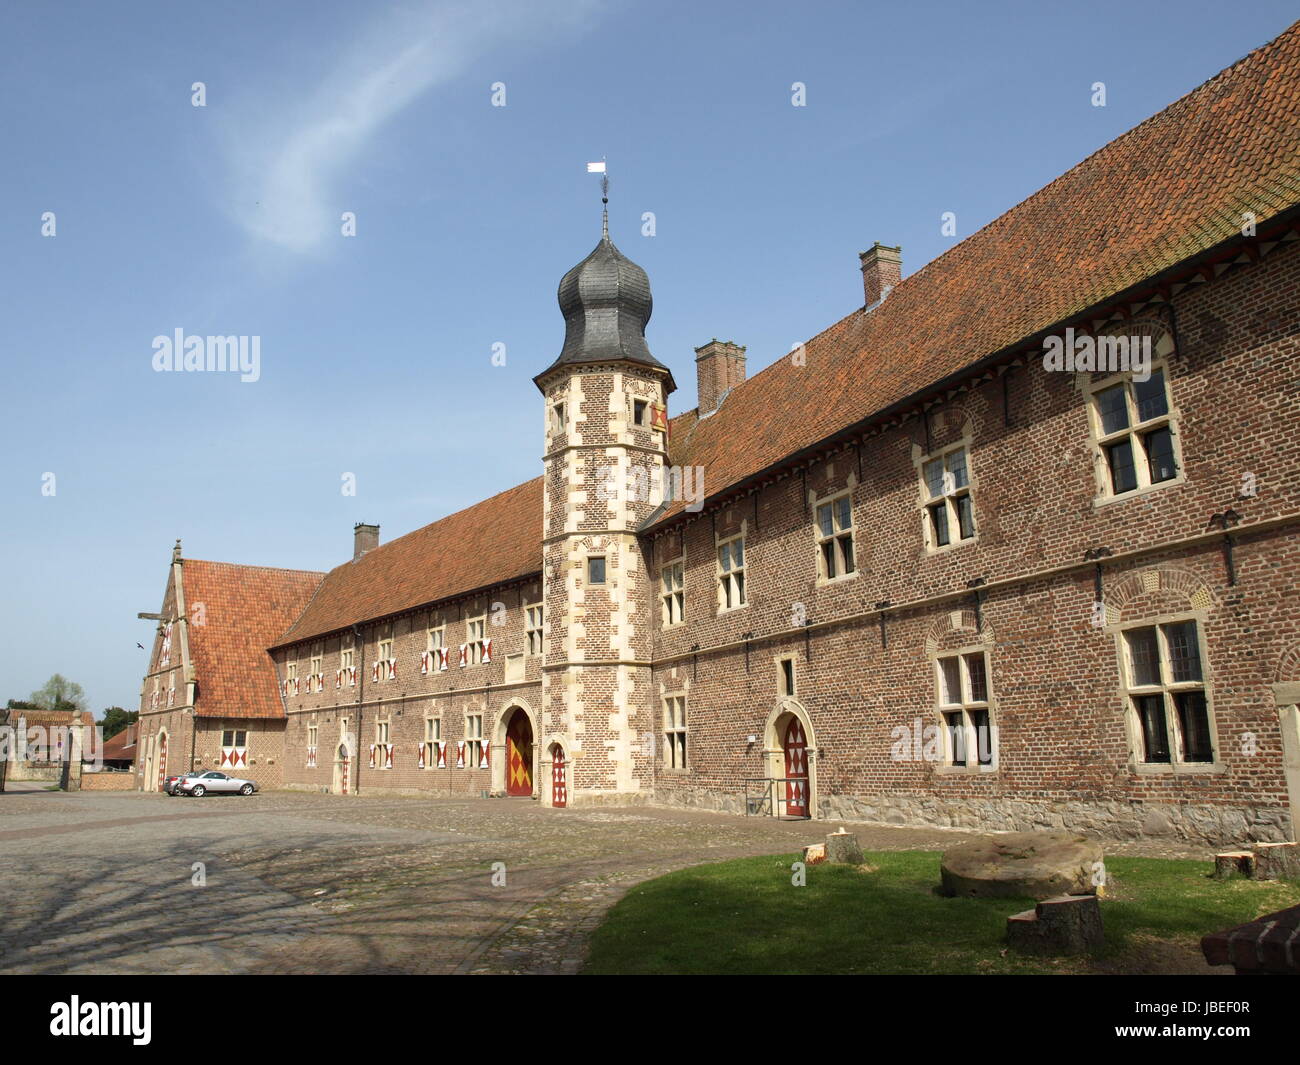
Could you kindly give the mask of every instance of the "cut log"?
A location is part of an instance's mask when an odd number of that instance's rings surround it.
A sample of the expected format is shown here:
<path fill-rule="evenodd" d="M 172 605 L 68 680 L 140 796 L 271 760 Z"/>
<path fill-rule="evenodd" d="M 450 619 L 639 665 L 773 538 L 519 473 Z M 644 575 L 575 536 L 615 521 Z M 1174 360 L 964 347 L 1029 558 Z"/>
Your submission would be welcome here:
<path fill-rule="evenodd" d="M 826 848 L 824 844 L 814 844 L 805 847 L 803 851 L 803 859 L 806 865 L 818 864 L 826 861 Z"/>
<path fill-rule="evenodd" d="M 1225 880 L 1239 874 L 1250 878 L 1254 874 L 1255 856 L 1253 852 L 1247 851 L 1233 851 L 1215 854 L 1215 862 L 1214 879 Z"/>
<path fill-rule="evenodd" d="M 1273 880 L 1291 878 L 1300 878 L 1300 844 L 1292 842 L 1260 843 L 1255 845 L 1254 860 L 1254 878 L 1260 880 Z"/>
<path fill-rule="evenodd" d="M 1066 955 L 1087 953 L 1101 947 L 1105 941 L 1099 901 L 1095 895 L 1063 895 L 1043 900 L 1031 911 L 1024 911 L 1007 918 L 1007 940 L 1010 946 L 1023 953 L 1046 955 Z"/>

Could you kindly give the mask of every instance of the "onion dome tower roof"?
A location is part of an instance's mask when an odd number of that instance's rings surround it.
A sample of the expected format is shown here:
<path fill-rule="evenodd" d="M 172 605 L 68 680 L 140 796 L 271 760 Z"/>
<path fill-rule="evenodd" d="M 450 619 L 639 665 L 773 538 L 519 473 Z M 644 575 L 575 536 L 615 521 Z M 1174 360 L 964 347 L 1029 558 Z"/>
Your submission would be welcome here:
<path fill-rule="evenodd" d="M 559 285 L 557 299 L 567 327 L 560 356 L 537 379 L 564 365 L 614 361 L 627 361 L 665 371 L 668 375 L 669 389 L 675 387 L 666 367 L 650 353 L 644 334 L 653 306 L 648 276 L 643 269 L 620 252 L 610 239 L 606 220 L 601 240 L 589 255 L 565 274 Z"/>

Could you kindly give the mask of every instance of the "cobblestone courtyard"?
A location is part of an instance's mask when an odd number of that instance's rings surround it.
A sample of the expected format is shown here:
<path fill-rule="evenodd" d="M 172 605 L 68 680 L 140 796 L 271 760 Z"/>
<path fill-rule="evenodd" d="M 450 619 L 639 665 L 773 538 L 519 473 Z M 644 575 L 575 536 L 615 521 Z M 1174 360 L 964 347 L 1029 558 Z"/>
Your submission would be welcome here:
<path fill-rule="evenodd" d="M 611 904 L 633 883 L 688 865 L 750 855 L 794 852 L 838 826 L 835 822 L 792 822 L 646 807 L 551 810 L 525 800 L 461 800 L 270 793 L 244 797 L 172 798 L 159 794 L 13 793 L 0 795 L 0 973 L 564 973 L 580 969 L 588 934 Z M 963 837 L 954 831 L 853 825 L 865 849 L 943 849 Z M 1133 843 L 1107 846 L 1107 853 L 1208 857 L 1209 851 Z M 193 886 L 194 863 L 204 863 L 207 886 Z M 505 863 L 505 885 L 493 886 L 493 863 Z"/>

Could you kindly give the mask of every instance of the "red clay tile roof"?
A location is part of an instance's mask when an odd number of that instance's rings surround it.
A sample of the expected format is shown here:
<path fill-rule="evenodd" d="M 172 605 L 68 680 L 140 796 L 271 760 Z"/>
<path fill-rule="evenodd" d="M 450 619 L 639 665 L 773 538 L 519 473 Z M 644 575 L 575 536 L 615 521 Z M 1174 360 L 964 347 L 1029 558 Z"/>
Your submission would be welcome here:
<path fill-rule="evenodd" d="M 705 498 L 715 496 L 770 466 L 912 396 L 987 356 L 1003 350 L 1240 233 L 1243 212 L 1252 211 L 1261 224 L 1300 202 L 1300 21 L 1277 38 L 1101 149 L 1014 208 L 907 278 L 869 315 L 859 309 L 806 343 L 806 368 L 785 357 L 731 391 L 720 411 L 691 427 L 674 425 L 674 463 L 703 466 Z M 655 518 L 656 526 L 680 514 L 686 502 L 678 500 Z"/>
<path fill-rule="evenodd" d="M 670 422 L 671 462 L 704 466 L 706 496 L 710 497 L 963 369 L 1239 233 L 1242 211 L 1251 210 L 1261 224 L 1300 201 L 1300 92 L 1300 28 L 1299 24 L 1101 150 L 898 285 L 870 315 L 857 310 L 808 342 L 803 368 L 784 358 L 731 391 L 720 411 L 705 419 L 687 411 Z M 542 478 L 537 478 L 401 537 L 329 572 L 298 619 L 270 647 L 283 646 L 534 573 L 541 568 Z M 679 501 L 663 510 L 656 525 L 678 516 L 686 503 Z"/>
<path fill-rule="evenodd" d="M 95 723 L 93 714 L 88 711 L 16 709 L 9 710 L 8 724 L 16 727 L 20 717 L 24 719 L 28 728 L 41 727 L 46 729 L 61 726 L 69 727 L 75 724 L 93 727 Z"/>
<path fill-rule="evenodd" d="M 190 623 L 187 627 L 189 646 L 197 683 L 196 714 L 201 717 L 240 718 L 284 718 L 274 663 L 265 648 L 299 616 L 323 578 L 322 573 L 183 559 L 182 578 L 187 616 L 194 620 L 198 606 L 202 603 L 204 624 Z"/>
<path fill-rule="evenodd" d="M 330 571 L 300 618 L 277 639 L 268 636 L 267 645 L 282 646 L 482 588 L 540 572 L 542 559 L 543 479 L 538 477 L 398 538 Z"/>
<path fill-rule="evenodd" d="M 129 724 L 127 728 L 104 741 L 101 753 L 101 761 L 129 761 L 134 760 L 137 748 L 137 742 L 138 724 Z"/>

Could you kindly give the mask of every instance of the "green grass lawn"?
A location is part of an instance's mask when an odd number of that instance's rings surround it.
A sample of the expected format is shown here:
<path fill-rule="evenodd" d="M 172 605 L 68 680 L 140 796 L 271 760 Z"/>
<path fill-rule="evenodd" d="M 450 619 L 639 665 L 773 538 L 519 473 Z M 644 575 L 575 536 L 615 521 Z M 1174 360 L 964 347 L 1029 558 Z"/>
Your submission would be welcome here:
<path fill-rule="evenodd" d="M 634 887 L 611 911 L 592 939 L 587 974 L 846 973 L 882 974 L 1169 973 L 1205 971 L 1198 940 L 1203 935 L 1300 902 L 1300 884 L 1289 882 L 1216 881 L 1209 878 L 1210 862 L 1128 858 L 1107 858 L 1108 885 L 1101 904 L 1107 940 L 1104 950 L 1089 958 L 1051 959 L 1021 957 L 1005 949 L 1005 918 L 1034 904 L 1032 900 L 948 898 L 938 895 L 940 853 L 914 851 L 868 853 L 866 870 L 823 864 L 807 867 L 807 886 L 791 886 L 793 855 L 743 859 L 683 870 Z"/>

